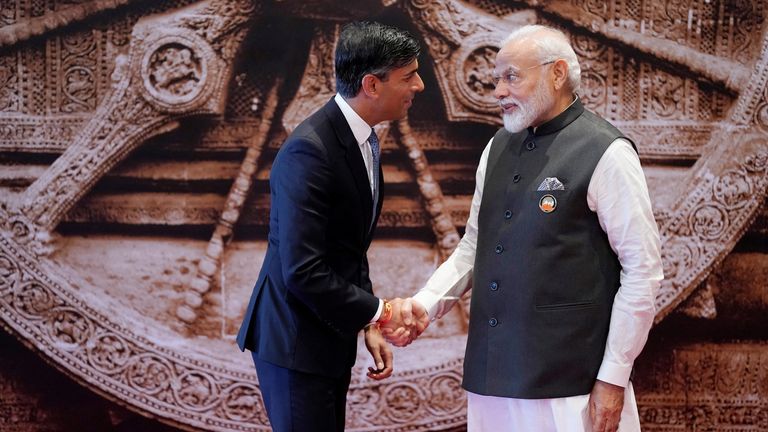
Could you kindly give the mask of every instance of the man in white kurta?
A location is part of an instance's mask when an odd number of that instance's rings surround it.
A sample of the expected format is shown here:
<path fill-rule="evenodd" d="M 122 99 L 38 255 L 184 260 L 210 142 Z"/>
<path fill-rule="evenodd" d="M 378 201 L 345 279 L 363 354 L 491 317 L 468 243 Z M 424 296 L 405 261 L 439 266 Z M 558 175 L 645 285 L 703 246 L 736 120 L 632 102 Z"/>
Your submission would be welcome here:
<path fill-rule="evenodd" d="M 468 392 L 468 428 L 469 432 L 490 431 L 574 432 L 589 431 L 640 431 L 639 417 L 632 386 L 629 380 L 633 364 L 645 343 L 655 315 L 655 294 L 663 277 L 658 230 L 653 216 L 645 178 L 636 152 L 627 140 L 617 137 L 607 148 L 600 158 L 589 181 L 586 199 L 589 210 L 595 213 L 620 266 L 619 286 L 610 310 L 610 319 L 603 357 L 591 392 L 575 396 L 529 399 L 492 396 Z M 525 26 L 505 40 L 497 57 L 495 95 L 499 101 L 507 131 L 513 133 L 530 128 L 532 134 L 538 126 L 556 117 L 576 103 L 580 71 L 577 59 L 565 36 L 558 31 L 540 26 Z M 432 320 L 439 318 L 455 305 L 457 298 L 471 288 L 476 257 L 478 233 L 487 228 L 478 224 L 492 139 L 483 151 L 476 174 L 476 185 L 465 233 L 454 253 L 441 265 L 413 299 L 427 309 Z M 521 263 L 509 262 L 504 265 L 515 266 Z M 500 377 L 506 370 L 498 370 Z"/>

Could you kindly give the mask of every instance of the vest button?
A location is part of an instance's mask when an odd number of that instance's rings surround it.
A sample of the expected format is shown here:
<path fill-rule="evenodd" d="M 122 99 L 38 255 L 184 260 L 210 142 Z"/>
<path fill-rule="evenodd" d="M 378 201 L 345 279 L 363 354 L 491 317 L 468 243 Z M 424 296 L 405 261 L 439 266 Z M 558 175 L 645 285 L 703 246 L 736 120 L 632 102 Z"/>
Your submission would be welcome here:
<path fill-rule="evenodd" d="M 504 249 L 502 245 L 500 244 L 499 244 L 495 247 L 495 251 L 497 254 L 501 254 L 502 253 Z"/>
<path fill-rule="evenodd" d="M 513 182 L 516 183 L 520 181 L 521 177 L 519 174 L 515 174 L 513 177 Z"/>
<path fill-rule="evenodd" d="M 491 327 L 496 327 L 498 324 L 498 320 L 495 318 L 490 318 L 488 322 Z"/>
<path fill-rule="evenodd" d="M 530 151 L 534 150 L 536 146 L 534 141 L 533 140 L 526 142 L 526 148 L 529 152 Z"/>
<path fill-rule="evenodd" d="M 497 291 L 498 289 L 498 283 L 494 281 L 492 282 L 491 282 L 489 286 L 492 291 Z"/>
<path fill-rule="evenodd" d="M 506 210 L 504 214 L 504 218 L 507 219 L 511 219 L 513 212 L 510 210 Z"/>

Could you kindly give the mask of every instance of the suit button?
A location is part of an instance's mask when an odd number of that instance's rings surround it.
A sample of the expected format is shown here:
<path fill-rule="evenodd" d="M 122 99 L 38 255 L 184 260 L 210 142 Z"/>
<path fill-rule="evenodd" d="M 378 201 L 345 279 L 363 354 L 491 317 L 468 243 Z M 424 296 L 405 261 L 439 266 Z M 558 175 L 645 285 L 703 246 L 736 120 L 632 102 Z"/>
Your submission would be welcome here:
<path fill-rule="evenodd" d="M 507 219 L 511 219 L 512 215 L 513 214 L 511 210 L 506 210 L 504 214 L 504 218 Z"/>
<path fill-rule="evenodd" d="M 495 251 L 497 254 L 501 254 L 502 253 L 504 249 L 502 245 L 500 244 L 499 244 L 495 247 Z"/>
<path fill-rule="evenodd" d="M 532 151 L 536 146 L 534 141 L 533 140 L 526 142 L 526 148 L 528 151 Z"/>
<path fill-rule="evenodd" d="M 496 327 L 498 324 L 498 320 L 495 318 L 490 318 L 488 322 L 491 327 Z"/>
<path fill-rule="evenodd" d="M 498 289 L 498 283 L 494 281 L 492 282 L 491 282 L 489 286 L 492 291 L 497 291 Z"/>
<path fill-rule="evenodd" d="M 513 182 L 516 183 L 520 181 L 521 177 L 519 174 L 515 174 L 513 177 Z"/>

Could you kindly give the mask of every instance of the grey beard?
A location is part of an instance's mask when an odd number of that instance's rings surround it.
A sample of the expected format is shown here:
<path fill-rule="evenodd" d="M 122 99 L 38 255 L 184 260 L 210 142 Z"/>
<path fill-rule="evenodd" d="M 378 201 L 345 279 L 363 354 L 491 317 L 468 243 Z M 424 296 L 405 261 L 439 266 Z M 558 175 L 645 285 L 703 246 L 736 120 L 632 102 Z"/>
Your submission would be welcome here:
<path fill-rule="evenodd" d="M 519 109 L 513 114 L 503 114 L 503 120 L 505 129 L 511 133 L 517 133 L 522 131 L 529 127 L 551 104 L 554 99 L 554 95 L 549 93 L 545 81 L 540 81 L 537 86 L 533 95 L 528 101 L 526 105 L 517 104 Z"/>
<path fill-rule="evenodd" d="M 526 129 L 530 124 L 534 120 L 528 117 L 531 117 L 529 112 L 522 112 L 524 113 L 508 114 L 503 114 L 503 118 L 504 128 L 509 132 L 514 134 Z"/>

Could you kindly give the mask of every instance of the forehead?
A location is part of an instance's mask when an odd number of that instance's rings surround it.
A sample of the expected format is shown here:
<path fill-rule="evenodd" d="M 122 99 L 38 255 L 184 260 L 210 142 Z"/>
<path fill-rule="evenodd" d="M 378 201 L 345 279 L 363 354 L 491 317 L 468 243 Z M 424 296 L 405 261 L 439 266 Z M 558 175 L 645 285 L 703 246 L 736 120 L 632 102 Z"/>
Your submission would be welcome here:
<path fill-rule="evenodd" d="M 418 64 L 418 60 L 414 59 L 412 62 L 404 66 L 398 68 L 392 69 L 390 73 L 397 74 L 403 74 L 403 75 L 411 72 L 417 70 L 419 66 Z"/>
<path fill-rule="evenodd" d="M 516 68 L 523 68 L 535 63 L 535 57 L 536 47 L 529 39 L 523 39 L 522 40 L 512 41 L 504 45 L 497 54 L 495 66 L 497 70 L 504 70 L 511 67 Z"/>

